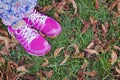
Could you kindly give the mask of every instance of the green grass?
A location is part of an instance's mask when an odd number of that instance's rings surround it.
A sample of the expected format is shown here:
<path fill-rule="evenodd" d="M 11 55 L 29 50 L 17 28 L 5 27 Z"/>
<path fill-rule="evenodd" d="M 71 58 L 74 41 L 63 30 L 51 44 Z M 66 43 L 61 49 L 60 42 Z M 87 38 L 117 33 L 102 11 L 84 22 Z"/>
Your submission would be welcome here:
<path fill-rule="evenodd" d="M 62 32 L 58 38 L 54 39 L 47 38 L 52 47 L 52 50 L 46 55 L 42 57 L 35 57 L 25 53 L 25 52 L 20 45 L 21 49 L 20 52 L 14 51 L 15 50 L 11 51 L 11 53 L 12 59 L 8 59 L 10 58 L 6 57 L 7 60 L 13 60 L 14 62 L 18 63 L 21 57 L 25 56 L 30 58 L 30 61 L 27 62 L 35 62 L 35 65 L 31 68 L 29 69 L 29 73 L 34 74 L 35 74 L 41 70 L 49 71 L 52 70 L 54 71 L 54 75 L 53 75 L 51 80 L 62 80 L 65 78 L 67 78 L 71 80 L 76 80 L 76 78 L 77 74 L 80 69 L 82 64 L 84 63 L 84 59 L 86 59 L 89 61 L 89 65 L 87 66 L 87 70 L 90 71 L 94 70 L 97 72 L 97 76 L 93 77 L 85 76 L 86 80 L 112 80 L 113 77 L 111 76 L 112 72 L 111 67 L 114 66 L 108 63 L 108 62 L 110 58 L 110 52 L 106 53 L 100 53 L 100 56 L 98 56 L 98 60 L 91 59 L 87 59 L 86 57 L 82 59 L 77 59 L 70 57 L 65 64 L 60 66 L 61 61 L 64 59 L 64 54 L 63 50 L 57 58 L 55 58 L 53 57 L 55 49 L 61 47 L 66 47 L 71 44 L 74 43 L 78 45 L 80 50 L 82 51 L 82 49 L 86 48 L 87 45 L 92 41 L 94 33 L 92 31 L 90 27 L 88 31 L 83 34 L 81 34 L 81 29 L 83 26 L 81 19 L 88 20 L 89 20 L 90 16 L 92 16 L 97 20 L 98 20 L 102 23 L 106 22 L 107 20 L 110 24 L 110 29 L 108 33 L 107 40 L 115 38 L 119 39 L 109 45 L 111 46 L 116 45 L 120 46 L 120 20 L 119 18 L 117 19 L 119 32 L 117 32 L 115 31 L 116 27 L 114 25 L 113 27 L 112 21 L 114 18 L 112 14 L 105 8 L 104 8 L 102 4 L 100 4 L 100 6 L 99 10 L 95 10 L 94 8 L 94 4 L 95 0 L 75 0 L 77 4 L 79 16 L 76 17 L 71 19 L 67 14 L 73 14 L 73 10 L 71 7 L 71 10 L 61 15 L 60 16 L 61 20 L 60 23 L 62 26 Z M 51 68 L 43 67 L 40 65 L 44 62 L 43 57 L 48 59 L 49 61 L 49 65 L 53 65 L 52 66 Z M 39 5 L 45 6 L 51 4 L 51 0 L 39 0 Z M 45 14 L 47 14 L 52 17 L 54 18 L 53 14 L 54 10 L 49 12 Z M 15 58 L 13 58 L 17 55 L 19 57 Z M 74 39 L 71 39 L 72 36 L 74 36 Z M 100 38 L 102 39 L 101 36 Z"/>

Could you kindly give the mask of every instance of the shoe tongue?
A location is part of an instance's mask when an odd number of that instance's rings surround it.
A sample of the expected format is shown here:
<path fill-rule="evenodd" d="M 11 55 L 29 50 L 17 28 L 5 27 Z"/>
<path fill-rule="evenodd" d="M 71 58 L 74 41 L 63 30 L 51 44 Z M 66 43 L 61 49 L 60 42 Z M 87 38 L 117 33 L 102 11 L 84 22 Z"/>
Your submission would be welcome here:
<path fill-rule="evenodd" d="M 19 34 L 21 31 L 25 29 L 25 27 L 28 27 L 26 26 L 19 26 L 19 27 L 14 29 L 16 32 L 16 34 Z"/>

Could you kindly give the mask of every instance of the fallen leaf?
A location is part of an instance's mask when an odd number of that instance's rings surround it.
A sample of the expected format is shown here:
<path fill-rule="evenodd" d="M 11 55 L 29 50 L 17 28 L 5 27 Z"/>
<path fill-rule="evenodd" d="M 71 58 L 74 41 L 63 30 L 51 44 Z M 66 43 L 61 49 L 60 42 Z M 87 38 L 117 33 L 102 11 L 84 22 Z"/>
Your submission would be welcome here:
<path fill-rule="evenodd" d="M 77 76 L 77 80 L 87 80 L 85 78 L 84 71 L 83 70 L 79 70 Z"/>
<path fill-rule="evenodd" d="M 91 42 L 87 47 L 89 50 L 94 44 L 94 42 Z"/>
<path fill-rule="evenodd" d="M 87 60 L 84 60 L 84 62 L 81 67 L 81 69 L 85 70 L 89 63 Z"/>
<path fill-rule="evenodd" d="M 32 62 L 25 64 L 27 70 L 28 70 L 35 65 L 35 62 Z"/>
<path fill-rule="evenodd" d="M 10 50 L 8 49 L 12 48 L 12 49 L 19 43 L 14 42 L 9 38 L 8 37 L 0 36 L 0 40 L 4 41 L 4 45 L 5 44 L 2 49 L 1 51 L 0 49 L 0 54 L 5 55 L 10 55 Z"/>
<path fill-rule="evenodd" d="M 4 76 L 2 72 L 0 70 L 0 80 L 4 80 Z"/>
<path fill-rule="evenodd" d="M 64 58 L 65 56 L 64 60 L 59 64 L 62 65 L 67 61 L 70 56 L 67 52 L 64 52 Z"/>
<path fill-rule="evenodd" d="M 120 47 L 115 45 L 114 44 L 113 48 L 120 51 Z"/>
<path fill-rule="evenodd" d="M 75 0 L 68 0 L 72 3 L 74 10 L 75 8 L 74 15 L 78 14 L 77 13 L 77 6 L 75 2 Z"/>
<path fill-rule="evenodd" d="M 112 20 L 112 24 L 115 26 L 119 25 L 118 24 L 116 20 Z"/>
<path fill-rule="evenodd" d="M 47 12 L 51 10 L 51 9 L 55 9 L 54 12 L 54 16 L 56 20 L 60 22 L 60 14 L 62 14 L 66 11 L 64 10 L 68 10 L 71 8 L 68 8 L 69 6 L 68 5 L 71 4 L 72 4 L 72 5 L 74 9 L 74 15 L 77 16 L 77 6 L 74 0 L 62 0 L 58 2 L 55 1 L 57 0 L 52 0 L 52 5 L 48 5 L 43 8 L 42 8 L 38 5 L 34 8 L 40 12 Z M 67 5 L 67 8 L 66 7 Z"/>
<path fill-rule="evenodd" d="M 118 64 L 119 68 L 120 66 L 120 61 Z"/>
<path fill-rule="evenodd" d="M 8 34 L 6 30 L 5 32 L 5 30 L 1 28 L 1 25 L 0 28 L 0 36 L 8 37 Z M 4 41 L 0 39 L 0 44 L 5 44 Z"/>
<path fill-rule="evenodd" d="M 99 55 L 99 54 L 96 50 L 90 49 L 86 49 L 88 48 L 84 49 L 84 51 L 88 52 L 90 54 L 94 54 Z"/>
<path fill-rule="evenodd" d="M 83 20 L 82 19 L 83 27 L 81 31 L 82 34 L 86 32 L 88 29 L 90 25 L 90 22 Z"/>
<path fill-rule="evenodd" d="M 19 72 L 28 72 L 28 70 L 24 67 L 26 66 L 19 66 L 16 70 Z"/>
<path fill-rule="evenodd" d="M 56 58 L 59 54 L 61 51 L 62 49 L 63 51 L 64 47 L 59 47 L 61 48 L 57 48 L 54 52 L 54 58 Z"/>
<path fill-rule="evenodd" d="M 98 20 L 95 20 L 94 17 L 90 16 L 90 23 L 92 24 L 92 28 L 93 32 L 96 32 L 97 31 L 96 27 L 98 23 Z"/>
<path fill-rule="evenodd" d="M 90 71 L 92 72 L 85 71 L 85 75 L 92 77 L 94 77 L 98 74 L 97 73 L 96 71 Z"/>
<path fill-rule="evenodd" d="M 16 80 L 18 76 L 16 76 L 18 75 L 14 73 L 11 68 L 12 63 L 13 64 L 17 65 L 13 62 L 11 61 L 9 61 L 7 65 L 6 76 L 6 80 Z M 12 67 L 13 67 L 13 66 L 12 65 Z"/>
<path fill-rule="evenodd" d="M 37 76 L 41 79 L 39 80 L 46 80 L 46 78 L 42 75 L 44 75 L 42 70 L 39 72 L 37 72 Z"/>
<path fill-rule="evenodd" d="M 42 67 L 46 67 L 49 63 L 49 62 L 46 58 L 42 58 L 46 61 L 42 64 Z"/>
<path fill-rule="evenodd" d="M 9 48 L 9 42 L 10 42 L 12 41 L 8 38 L 3 36 L 0 36 L 0 40 L 4 41 L 6 49 L 8 50 Z"/>
<path fill-rule="evenodd" d="M 69 79 L 65 77 L 63 80 L 69 80 Z"/>
<path fill-rule="evenodd" d="M 29 60 L 29 58 L 24 56 L 20 58 L 19 63 L 18 65 L 21 66 L 25 65 L 27 63 L 25 62 Z"/>
<path fill-rule="evenodd" d="M 74 47 L 75 51 L 73 54 L 74 55 L 78 55 L 80 53 L 79 48 L 80 47 L 76 44 L 72 44 L 67 47 L 69 48 L 70 47 Z"/>
<path fill-rule="evenodd" d="M 97 0 L 95 0 L 95 9 L 98 10 L 99 8 L 99 1 Z"/>
<path fill-rule="evenodd" d="M 111 3 L 108 9 L 108 10 L 112 10 L 120 1 L 119 0 L 115 0 L 115 1 Z"/>
<path fill-rule="evenodd" d="M 12 61 L 8 61 L 8 66 L 9 64 L 12 69 L 17 69 L 18 68 L 18 64 Z"/>
<path fill-rule="evenodd" d="M 105 53 L 107 53 L 111 48 L 111 46 L 106 46 L 106 48 L 102 51 Z"/>
<path fill-rule="evenodd" d="M 120 12 L 120 2 L 119 2 L 117 7 L 118 11 L 119 14 Z"/>
<path fill-rule="evenodd" d="M 35 77 L 36 79 L 36 75 L 30 74 L 26 74 L 23 76 L 21 77 L 24 78 L 26 80 L 36 80 Z M 42 79 L 41 78 L 41 80 L 42 80 Z"/>
<path fill-rule="evenodd" d="M 60 21 L 60 19 L 59 14 L 60 13 L 56 12 L 55 11 L 54 16 L 59 23 Z"/>
<path fill-rule="evenodd" d="M 47 6 L 46 6 L 40 11 L 43 12 L 47 12 L 53 8 L 55 6 L 49 5 Z"/>
<path fill-rule="evenodd" d="M 105 22 L 104 26 L 102 23 L 102 27 L 101 25 L 102 28 L 101 35 L 104 37 L 102 38 L 106 38 L 108 30 L 109 27 L 108 22 Z"/>
<path fill-rule="evenodd" d="M 115 68 L 115 70 L 120 76 L 120 68 L 119 70 L 116 66 Z"/>
<path fill-rule="evenodd" d="M 5 60 L 4 58 L 0 57 L 0 66 L 4 65 L 6 61 Z"/>
<path fill-rule="evenodd" d="M 111 64 L 114 64 L 117 60 L 117 53 L 116 52 L 112 50 L 111 55 L 111 59 L 109 60 Z"/>
<path fill-rule="evenodd" d="M 73 55 L 72 58 L 84 58 L 84 52 L 80 53 L 76 55 Z"/>
<path fill-rule="evenodd" d="M 50 80 L 52 77 L 54 72 L 53 71 L 53 70 L 48 71 L 50 72 L 43 71 L 43 72 L 48 80 Z"/>

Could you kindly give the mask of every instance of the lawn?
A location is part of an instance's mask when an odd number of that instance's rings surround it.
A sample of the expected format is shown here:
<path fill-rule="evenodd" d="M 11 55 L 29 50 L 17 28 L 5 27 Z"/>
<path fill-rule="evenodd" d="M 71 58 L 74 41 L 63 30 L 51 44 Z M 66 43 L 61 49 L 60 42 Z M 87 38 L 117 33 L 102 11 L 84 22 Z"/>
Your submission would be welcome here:
<path fill-rule="evenodd" d="M 8 80 L 15 80 L 10 78 L 11 77 L 6 74 L 8 74 L 13 76 L 18 76 L 19 74 L 19 80 L 119 80 L 120 78 L 120 20 L 120 16 L 116 17 L 116 15 L 112 12 L 114 11 L 115 12 L 119 11 L 116 6 L 113 9 L 109 10 L 111 3 L 115 0 L 99 0 L 99 5 L 95 4 L 95 0 L 75 0 L 77 7 L 77 15 L 73 16 L 74 12 L 74 8 L 71 3 L 68 6 L 68 10 L 65 10 L 64 13 L 60 13 L 59 15 L 60 19 L 59 23 L 61 24 L 62 28 L 62 32 L 57 38 L 53 39 L 46 37 L 47 41 L 48 40 L 52 47 L 51 51 L 46 55 L 41 57 L 38 57 L 32 56 L 26 53 L 23 48 L 19 45 L 16 46 L 16 48 L 10 51 L 10 55 L 2 55 L 0 58 L 0 62 L 5 59 L 5 63 L 1 64 L 0 67 L 0 79 L 5 79 L 7 80 L 6 76 L 8 76 L 9 78 Z M 52 1 L 50 0 L 39 0 L 38 6 L 39 5 L 40 5 L 44 7 L 48 5 L 52 5 Z M 55 10 L 54 8 L 44 13 L 56 19 L 54 15 Z M 16 64 L 18 69 L 20 65 L 25 67 L 21 69 L 20 68 L 20 72 L 13 66 L 16 66 Z M 56 0 L 57 2 L 62 1 L 60 0 Z M 9 66 L 12 65 L 12 66 L 10 70 Z M 5 69 L 8 73 L 4 72 Z M 2 50 L 2 46 L 1 44 L 1 48 Z M 21 73 L 22 73 L 21 77 L 20 74 Z"/>

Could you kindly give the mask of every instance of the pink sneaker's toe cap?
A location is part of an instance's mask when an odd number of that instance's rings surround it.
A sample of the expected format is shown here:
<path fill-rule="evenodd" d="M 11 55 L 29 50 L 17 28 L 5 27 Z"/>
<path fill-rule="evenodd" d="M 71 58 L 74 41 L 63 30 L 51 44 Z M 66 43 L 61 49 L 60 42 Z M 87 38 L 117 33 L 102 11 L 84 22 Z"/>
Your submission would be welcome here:
<path fill-rule="evenodd" d="M 62 31 L 61 25 L 56 21 L 53 19 L 49 17 L 46 21 L 45 23 L 46 23 L 45 27 L 40 31 L 50 37 L 58 36 Z"/>
<path fill-rule="evenodd" d="M 33 40 L 30 45 L 30 50 L 32 51 L 29 51 L 29 54 L 36 56 L 42 56 L 46 54 L 51 50 L 51 46 L 46 39 L 41 36 L 39 36 L 39 37 Z M 31 52 L 33 53 L 30 53 Z"/>

